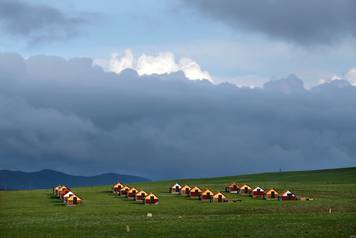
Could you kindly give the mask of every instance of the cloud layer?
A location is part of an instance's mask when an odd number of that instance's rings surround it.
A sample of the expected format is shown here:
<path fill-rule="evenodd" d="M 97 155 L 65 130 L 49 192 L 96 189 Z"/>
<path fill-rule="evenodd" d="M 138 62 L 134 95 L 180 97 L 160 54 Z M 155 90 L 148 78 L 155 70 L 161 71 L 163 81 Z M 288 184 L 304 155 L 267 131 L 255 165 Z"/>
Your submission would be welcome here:
<path fill-rule="evenodd" d="M 157 55 L 151 55 L 143 54 L 136 60 L 131 50 L 127 49 L 121 57 L 117 52 L 113 54 L 110 60 L 99 59 L 95 61 L 96 64 L 102 66 L 105 70 L 117 73 L 121 72 L 125 69 L 134 69 L 140 75 L 146 75 L 159 74 L 157 75 L 176 73 L 174 72 L 182 71 L 188 79 L 195 80 L 201 80 L 205 79 L 211 81 L 212 81 L 210 74 L 206 71 L 202 70 L 199 64 L 191 59 L 185 57 L 180 59 L 177 64 L 174 54 L 170 52 L 164 52 Z"/>
<path fill-rule="evenodd" d="M 215 176 L 250 172 L 352 166 L 356 165 L 356 110 L 356 87 L 345 85 L 341 87 L 330 84 L 324 84 L 309 90 L 300 89 L 300 81 L 294 76 L 260 89 L 238 88 L 229 84 L 215 85 L 206 80 L 189 80 L 180 72 L 163 75 L 138 75 L 134 70 L 126 69 L 119 74 L 104 71 L 87 58 L 66 59 L 50 56 L 36 56 L 25 59 L 16 54 L 2 53 L 0 59 L 0 168 L 31 170 L 51 168 L 78 174 L 90 174 L 109 171 L 130 173 L 156 178 Z M 291 90 L 297 84 L 298 90 Z"/>
<path fill-rule="evenodd" d="M 186 5 L 195 7 L 207 15 L 219 20 L 238 30 L 245 30 L 263 33 L 270 37 L 285 40 L 303 45 L 328 44 L 340 39 L 356 35 L 356 2 L 352 0 L 333 0 L 325 2 L 324 0 L 300 0 L 296 1 L 274 0 L 247 1 L 243 0 L 224 0 L 220 1 L 210 0 L 200 0 L 194 1 L 182 0 Z"/>
<path fill-rule="evenodd" d="M 74 17 L 68 16 L 56 8 L 45 5 L 28 3 L 20 0 L 0 0 L 0 28 L 3 32 L 16 37 L 21 37 L 31 41 L 33 43 L 65 39 L 78 33 L 78 27 L 87 21 L 80 17 Z"/>

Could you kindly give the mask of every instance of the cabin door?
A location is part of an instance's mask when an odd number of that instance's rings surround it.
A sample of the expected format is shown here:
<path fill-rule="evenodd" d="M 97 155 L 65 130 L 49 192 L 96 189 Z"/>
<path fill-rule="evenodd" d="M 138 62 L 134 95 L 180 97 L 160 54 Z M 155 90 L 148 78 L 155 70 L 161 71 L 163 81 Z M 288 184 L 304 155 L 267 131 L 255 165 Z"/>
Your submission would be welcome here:
<path fill-rule="evenodd" d="M 74 197 L 73 200 L 73 204 L 77 204 L 77 197 Z"/>
<path fill-rule="evenodd" d="M 150 199 L 150 203 L 153 204 L 154 204 L 154 196 L 151 196 Z"/>
<path fill-rule="evenodd" d="M 248 192 L 248 188 L 246 187 L 245 186 L 244 190 L 247 195 Z"/>
<path fill-rule="evenodd" d="M 218 198 L 218 202 L 222 202 L 222 195 L 219 195 Z"/>
<path fill-rule="evenodd" d="M 291 200 L 292 196 L 292 194 L 290 193 L 287 194 L 288 200 Z"/>
<path fill-rule="evenodd" d="M 180 190 L 179 186 L 176 186 L 175 191 L 175 192 L 179 192 Z"/>
<path fill-rule="evenodd" d="M 271 193 L 271 198 L 275 198 L 275 192 L 273 190 Z"/>

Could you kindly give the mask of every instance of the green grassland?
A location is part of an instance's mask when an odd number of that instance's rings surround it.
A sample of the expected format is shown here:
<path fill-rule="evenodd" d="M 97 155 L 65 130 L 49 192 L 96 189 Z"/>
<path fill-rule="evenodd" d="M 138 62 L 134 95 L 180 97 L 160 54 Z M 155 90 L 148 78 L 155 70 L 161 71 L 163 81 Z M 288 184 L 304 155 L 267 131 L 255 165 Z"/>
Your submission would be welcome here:
<path fill-rule="evenodd" d="M 256 200 L 238 195 L 228 195 L 229 198 L 241 199 L 241 202 L 218 203 L 207 203 L 168 193 L 168 188 L 174 181 L 145 182 L 130 185 L 143 189 L 147 192 L 153 192 L 159 196 L 160 204 L 156 206 L 144 205 L 117 196 L 110 192 L 111 186 L 73 188 L 74 192 L 78 194 L 84 200 L 82 205 L 75 207 L 67 207 L 58 199 L 51 197 L 51 190 L 41 190 L 0 192 L 0 237 L 142 237 L 283 237 L 349 237 L 356 234 L 356 168 L 301 172 L 269 173 L 217 178 L 177 180 L 183 184 L 198 185 L 203 188 L 210 188 L 214 191 L 223 191 L 226 184 L 232 181 L 268 188 L 273 187 L 278 190 L 289 189 L 299 196 L 308 196 L 315 199 L 311 201 L 276 201 Z M 147 217 L 147 213 L 152 213 L 153 217 Z"/>

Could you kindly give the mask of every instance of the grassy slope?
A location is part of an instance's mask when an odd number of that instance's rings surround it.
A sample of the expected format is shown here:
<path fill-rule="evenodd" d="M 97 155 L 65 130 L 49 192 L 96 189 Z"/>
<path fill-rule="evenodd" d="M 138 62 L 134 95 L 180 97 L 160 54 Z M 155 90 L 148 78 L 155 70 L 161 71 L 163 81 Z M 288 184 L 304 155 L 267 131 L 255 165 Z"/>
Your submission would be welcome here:
<path fill-rule="evenodd" d="M 233 237 L 255 237 L 259 236 L 268 237 L 276 236 L 301 237 L 348 237 L 352 234 L 356 234 L 356 168 L 303 172 L 272 173 L 205 179 L 182 180 L 178 182 L 208 187 L 216 191 L 223 190 L 225 184 L 231 181 L 261 186 L 267 188 L 272 186 L 280 190 L 287 188 L 299 195 L 313 197 L 315 201 L 294 201 L 286 202 L 254 200 L 236 195 L 228 196 L 241 198 L 243 202 L 219 204 L 206 203 L 167 193 L 167 189 L 173 181 L 150 182 L 137 184 L 132 184 L 145 190 L 153 192 L 160 196 L 161 204 L 157 206 L 145 206 L 116 196 L 109 192 L 111 186 L 87 187 L 72 189 L 84 199 L 84 204 L 77 207 L 66 207 L 57 199 L 51 197 L 49 190 L 42 190 L 7 192 L 0 192 L 0 237 L 62 237 L 69 232 L 71 237 L 206 237 L 218 236 Z M 153 214 L 152 218 L 146 217 L 147 211 Z M 126 225 L 130 225 L 130 232 L 126 231 Z M 332 214 L 327 212 L 332 207 Z"/>

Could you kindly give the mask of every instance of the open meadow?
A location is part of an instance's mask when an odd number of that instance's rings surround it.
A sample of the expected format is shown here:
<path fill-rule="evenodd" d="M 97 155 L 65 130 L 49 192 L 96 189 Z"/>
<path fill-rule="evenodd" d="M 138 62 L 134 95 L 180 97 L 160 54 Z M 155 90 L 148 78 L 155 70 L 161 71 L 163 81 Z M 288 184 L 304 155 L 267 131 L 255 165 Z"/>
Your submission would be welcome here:
<path fill-rule="evenodd" d="M 117 196 L 111 192 L 111 185 L 94 187 L 71 188 L 83 199 L 83 204 L 75 207 L 67 207 L 57 198 L 53 198 L 51 189 L 43 190 L 21 191 L 0 191 L 0 237 L 143 237 L 283 237 L 349 237 L 356 234 L 356 168 L 300 172 L 267 173 L 229 177 L 136 183 L 130 185 L 157 194 L 160 200 L 160 205 L 145 205 Z M 229 198 L 243 200 L 239 202 L 217 203 L 204 202 L 168 193 L 168 188 L 175 182 L 182 184 L 198 185 L 203 188 L 209 188 L 215 191 L 223 191 L 225 185 L 234 181 L 240 184 L 247 183 L 252 187 L 259 186 L 265 189 L 273 187 L 280 191 L 288 188 L 298 196 L 312 197 L 314 201 L 277 201 L 257 200 L 239 195 L 227 194 Z M 148 217 L 146 213 L 152 213 L 152 217 Z"/>

